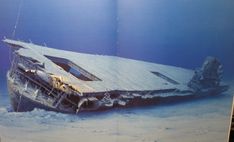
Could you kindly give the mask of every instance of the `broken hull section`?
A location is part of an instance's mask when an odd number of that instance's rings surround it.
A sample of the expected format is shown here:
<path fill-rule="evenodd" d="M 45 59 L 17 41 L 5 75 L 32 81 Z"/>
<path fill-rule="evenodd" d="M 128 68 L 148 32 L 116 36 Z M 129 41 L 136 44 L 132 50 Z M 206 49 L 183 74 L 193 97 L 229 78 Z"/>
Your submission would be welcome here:
<path fill-rule="evenodd" d="M 168 104 L 186 101 L 204 97 L 205 96 L 210 96 L 217 95 L 221 93 L 226 90 L 227 90 L 227 86 L 221 86 L 221 87 L 204 90 L 199 92 L 187 91 L 169 90 L 157 91 L 149 93 L 151 91 L 141 92 L 128 92 L 120 91 L 108 92 L 109 95 L 112 95 L 112 98 L 105 98 L 107 92 L 100 93 L 91 95 L 87 95 L 87 98 L 91 96 L 101 99 L 96 102 L 100 105 L 89 104 L 92 102 L 87 102 L 85 105 L 87 106 L 82 106 L 80 110 L 78 110 L 78 101 L 77 104 L 72 106 L 68 105 L 66 108 L 66 104 L 53 105 L 56 100 L 48 97 L 49 92 L 45 93 L 40 93 L 34 94 L 36 89 L 42 87 L 35 84 L 31 83 L 31 85 L 27 85 L 27 89 L 25 83 L 21 80 L 16 81 L 17 75 L 15 75 L 15 78 L 10 77 L 10 72 L 7 76 L 8 82 L 8 89 L 12 106 L 15 112 L 31 111 L 36 108 L 52 111 L 77 114 L 79 112 L 97 111 L 101 111 L 110 109 L 115 108 L 122 108 L 129 107 L 142 106 L 162 104 Z M 36 88 L 30 88 L 32 84 Z M 24 84 L 24 86 L 20 86 L 19 84 Z M 32 89 L 32 92 L 28 91 Z M 105 99 L 109 99 L 105 101 Z M 22 80 L 22 75 L 21 78 Z"/>
<path fill-rule="evenodd" d="M 5 42 L 15 49 L 13 53 L 14 57 L 11 67 L 7 74 L 8 91 L 14 111 L 30 111 L 36 108 L 59 112 L 76 114 L 80 112 L 97 111 L 119 107 L 120 108 L 136 106 L 150 105 L 162 103 L 170 103 L 182 101 L 210 95 L 214 95 L 219 94 L 227 90 L 229 86 L 221 84 L 221 64 L 214 58 L 208 58 L 201 68 L 193 73 L 193 71 L 181 68 L 145 62 L 122 58 L 96 55 L 91 55 L 57 50 L 44 47 L 42 54 L 40 46 L 36 45 L 12 40 L 5 40 Z"/>
<path fill-rule="evenodd" d="M 136 97 L 135 95 L 129 96 L 127 97 L 129 98 L 122 99 L 124 98 L 123 96 L 121 100 L 119 96 L 118 98 L 120 100 L 114 99 L 112 100 L 114 104 L 102 104 L 104 105 L 97 107 L 99 108 L 91 108 L 94 107 L 90 104 L 87 104 L 87 106 L 79 111 L 79 112 L 83 112 L 100 111 L 116 108 L 134 107 L 151 105 L 168 104 L 181 102 L 195 99 L 204 97 L 205 96 L 210 96 L 217 95 L 227 89 L 226 87 L 221 87 L 223 88 L 218 88 L 209 90 L 202 92 L 198 92 L 196 93 L 192 92 L 182 93 L 171 91 L 173 92 L 166 92 L 171 94 L 166 97 L 162 97 L 164 95 L 163 92 L 161 98 L 159 93 L 157 96 L 143 97 L 143 95 L 140 95 Z M 77 114 L 78 113 L 77 108 L 74 107 L 72 110 L 70 106 L 68 108 L 62 107 L 64 108 L 54 107 L 46 104 L 46 103 L 39 102 L 34 99 L 27 97 L 29 92 L 20 92 L 10 87 L 9 88 L 9 93 L 12 106 L 14 111 L 18 112 L 31 111 L 36 108 L 38 108 L 50 111 L 54 111 L 58 112 L 67 113 Z M 116 101 L 121 101 L 124 100 L 126 104 L 121 104 Z M 8 86 L 13 86 L 12 82 L 8 81 Z M 48 94 L 44 94 L 45 97 Z"/>

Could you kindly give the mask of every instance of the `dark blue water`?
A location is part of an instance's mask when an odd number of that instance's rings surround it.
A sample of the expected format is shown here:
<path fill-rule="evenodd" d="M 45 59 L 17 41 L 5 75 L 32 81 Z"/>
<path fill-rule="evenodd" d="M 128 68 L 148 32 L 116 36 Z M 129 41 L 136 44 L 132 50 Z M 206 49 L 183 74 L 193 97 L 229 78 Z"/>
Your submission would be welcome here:
<path fill-rule="evenodd" d="M 19 21 L 14 39 L 18 39 L 26 41 L 30 40 L 34 43 L 43 45 L 45 43 L 50 47 L 88 53 L 97 54 L 114 55 L 153 62 L 178 66 L 193 69 L 200 66 L 206 56 L 214 56 L 220 59 L 224 66 L 226 76 L 233 76 L 234 68 L 234 1 L 230 0 L 175 0 L 171 1 L 167 0 L 68 0 L 64 1 L 52 0 L 37 0 L 31 1 L 27 0 L 23 0 Z M 5 36 L 11 38 L 21 0 L 0 0 L 0 40 Z M 0 41 L 0 77 L 2 84 L 0 94 L 6 90 L 5 77 L 6 71 L 9 67 L 9 49 Z"/>

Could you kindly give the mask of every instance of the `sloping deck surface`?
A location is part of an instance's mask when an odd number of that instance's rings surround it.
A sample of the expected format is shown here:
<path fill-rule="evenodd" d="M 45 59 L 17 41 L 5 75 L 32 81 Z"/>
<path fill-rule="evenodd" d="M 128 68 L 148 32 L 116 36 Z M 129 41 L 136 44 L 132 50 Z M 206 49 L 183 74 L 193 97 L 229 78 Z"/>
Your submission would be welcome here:
<path fill-rule="evenodd" d="M 43 70 L 47 73 L 53 74 L 64 78 L 64 82 L 77 86 L 81 92 L 85 93 L 100 92 L 112 91 L 116 90 L 121 91 L 150 91 L 170 89 L 188 90 L 187 84 L 193 75 L 193 71 L 177 67 L 170 66 L 147 62 L 135 60 L 112 56 L 98 55 L 70 52 L 72 51 L 66 51 L 49 48 L 48 47 L 35 45 L 31 43 L 27 43 L 13 40 L 5 39 L 4 42 L 17 47 L 22 47 L 15 51 L 21 56 L 22 56 L 34 59 L 44 64 L 45 69 Z M 51 58 L 59 59 L 73 65 L 77 68 L 84 70 L 85 72 L 94 76 L 99 79 L 92 81 L 87 81 L 77 78 L 54 63 Z"/>

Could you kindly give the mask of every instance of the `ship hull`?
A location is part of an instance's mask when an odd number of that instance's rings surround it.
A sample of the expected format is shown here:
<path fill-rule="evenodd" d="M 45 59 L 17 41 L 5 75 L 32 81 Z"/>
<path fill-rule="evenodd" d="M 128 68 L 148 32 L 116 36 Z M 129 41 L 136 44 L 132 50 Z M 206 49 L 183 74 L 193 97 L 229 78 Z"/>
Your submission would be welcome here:
<path fill-rule="evenodd" d="M 78 112 L 84 112 L 101 111 L 108 110 L 114 108 L 139 107 L 138 106 L 160 105 L 163 104 L 171 104 L 183 102 L 190 101 L 197 99 L 204 98 L 204 97 L 217 95 L 227 89 L 227 86 L 222 86 L 222 87 L 210 89 L 210 90 L 203 91 L 194 93 L 190 92 L 187 93 L 182 95 L 180 94 L 176 94 L 175 91 L 173 96 L 163 97 L 162 96 L 164 95 L 163 92 L 161 98 L 159 94 L 158 93 L 157 97 L 149 98 L 136 97 L 132 99 L 125 105 L 119 105 L 117 104 L 110 107 L 108 106 L 102 106 L 97 109 L 93 110 L 85 110 L 85 109 Z M 23 89 L 21 88 L 18 89 L 20 90 L 16 90 L 17 87 L 8 76 L 8 80 L 7 82 L 9 95 L 12 107 L 14 111 L 19 112 L 31 111 L 37 108 L 46 110 L 51 111 L 66 113 L 73 114 L 77 114 L 76 110 L 68 109 L 54 108 L 54 107 L 44 104 L 41 102 L 36 101 L 36 100 L 26 96 L 31 95 L 27 93 L 29 92 L 27 91 L 23 92 L 18 91 Z M 48 94 L 44 94 L 45 96 Z"/>
<path fill-rule="evenodd" d="M 16 90 L 16 87 L 12 81 L 8 79 L 7 82 L 8 88 L 8 92 L 10 100 L 11 105 L 13 110 L 17 112 L 22 112 L 35 110 L 33 109 L 38 108 L 51 111 L 57 111 L 57 110 L 48 106 L 42 104 L 26 96 L 25 96 L 23 92 L 19 92 L 19 90 Z"/>
<path fill-rule="evenodd" d="M 220 94 L 229 88 L 221 82 L 223 72 L 221 63 L 215 57 L 207 57 L 201 68 L 194 71 L 188 69 L 129 59 L 119 57 L 85 54 L 66 51 L 43 47 L 43 52 L 41 52 L 42 47 L 34 44 L 6 39 L 3 41 L 13 48 L 13 59 L 11 63 L 11 67 L 7 74 L 8 88 L 12 106 L 14 111 L 31 111 L 35 108 L 39 108 L 47 110 L 68 113 L 74 113 L 106 110 L 113 108 L 121 108 L 137 106 L 152 105 L 163 103 L 170 103 L 179 102 L 212 95 Z"/>

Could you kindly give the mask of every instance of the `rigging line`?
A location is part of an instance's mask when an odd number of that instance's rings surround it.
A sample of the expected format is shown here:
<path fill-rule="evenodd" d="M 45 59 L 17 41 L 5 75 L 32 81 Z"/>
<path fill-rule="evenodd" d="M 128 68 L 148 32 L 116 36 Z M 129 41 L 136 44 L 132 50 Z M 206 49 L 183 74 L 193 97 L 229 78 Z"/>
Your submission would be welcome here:
<path fill-rule="evenodd" d="M 23 0 L 21 0 L 19 6 L 17 15 L 16 19 L 16 23 L 15 23 L 12 35 L 12 38 L 14 38 L 16 33 L 16 31 L 19 21 L 21 13 L 22 6 L 23 4 Z"/>
<path fill-rule="evenodd" d="M 13 28 L 12 37 L 10 38 L 14 39 L 16 32 L 16 31 L 19 21 L 21 13 L 22 6 L 23 4 L 23 0 L 21 0 L 18 8 L 18 14 L 17 12 L 16 22 Z M 11 63 L 12 56 L 11 58 L 12 54 L 12 50 L 10 47 L 9 52 L 9 60 Z"/>

